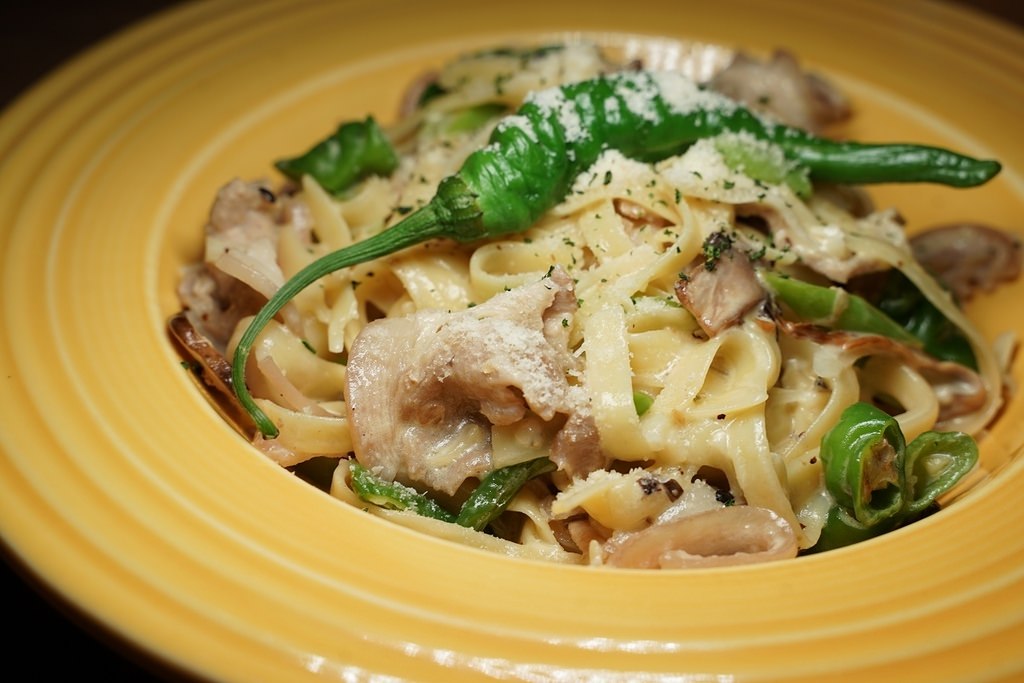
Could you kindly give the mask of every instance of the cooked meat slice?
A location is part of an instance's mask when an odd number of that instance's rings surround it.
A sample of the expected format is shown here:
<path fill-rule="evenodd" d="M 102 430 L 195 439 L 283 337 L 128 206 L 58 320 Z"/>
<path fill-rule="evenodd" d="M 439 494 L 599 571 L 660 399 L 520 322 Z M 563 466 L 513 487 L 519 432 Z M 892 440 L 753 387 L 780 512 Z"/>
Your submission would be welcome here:
<path fill-rule="evenodd" d="M 255 313 L 267 301 L 265 297 L 244 283 L 203 262 L 192 266 L 184 271 L 178 287 L 178 294 L 189 320 L 199 333 L 208 339 L 223 353 L 240 320 Z"/>
<path fill-rule="evenodd" d="M 236 229 L 240 229 L 256 233 L 261 236 L 267 233 L 274 222 L 273 214 L 275 207 L 276 196 L 265 183 L 258 181 L 245 181 L 236 178 L 230 181 L 219 189 L 211 208 L 206 230 L 208 234 L 225 232 Z"/>
<path fill-rule="evenodd" d="M 921 264 L 949 288 L 960 303 L 967 301 L 977 292 L 988 292 L 1001 283 L 1012 281 L 1019 277 L 1021 271 L 1022 249 L 1021 241 L 1012 234 L 984 225 L 972 223 L 956 223 L 935 228 L 913 236 L 910 241 L 914 255 Z"/>
<path fill-rule="evenodd" d="M 765 299 L 765 294 L 747 254 L 730 246 L 710 259 L 704 255 L 699 256 L 687 266 L 675 287 L 677 297 L 685 308 L 693 315 L 705 333 L 711 336 L 737 323 L 742 317 Z"/>
<path fill-rule="evenodd" d="M 271 198 L 275 196 L 258 182 L 246 182 L 236 179 L 219 189 L 206 228 L 206 261 L 225 273 L 242 281 L 268 298 L 283 284 L 284 277 L 276 257 L 278 224 L 276 218 L 277 208 Z"/>
<path fill-rule="evenodd" d="M 261 181 L 246 182 L 236 178 L 219 189 L 206 225 L 206 253 L 203 263 L 191 267 L 184 273 L 177 292 L 193 325 L 222 351 L 240 319 L 255 313 L 283 282 L 284 276 L 277 262 L 277 243 L 279 230 L 284 226 L 297 231 L 302 239 L 310 240 L 311 220 L 305 205 L 287 196 L 275 194 Z"/>
<path fill-rule="evenodd" d="M 802 264 L 834 282 L 845 283 L 855 276 L 885 270 L 890 266 L 871 252 L 853 249 L 848 242 L 851 234 L 878 240 L 901 250 L 909 249 L 902 223 L 902 217 L 892 209 L 875 212 L 844 226 L 834 222 L 825 222 L 820 224 L 806 223 L 793 217 L 789 212 L 771 204 L 752 203 L 737 206 L 737 214 L 746 217 L 755 217 L 765 223 L 772 236 L 776 247 L 791 250 L 800 260 Z M 825 210 L 826 206 L 818 206 L 817 211 Z"/>
<path fill-rule="evenodd" d="M 566 419 L 577 430 L 587 407 L 565 376 L 575 363 L 568 347 L 568 324 L 577 306 L 572 281 L 563 270 L 557 269 L 538 282 L 499 294 L 480 306 L 454 313 L 424 311 L 405 318 L 380 319 L 368 325 L 353 343 L 347 368 L 346 400 L 353 431 L 354 450 L 358 460 L 384 478 L 451 494 L 468 478 L 479 478 L 491 469 L 490 424 L 514 424 L 530 411 L 546 421 Z M 566 440 L 592 442 L 574 433 Z"/>
<path fill-rule="evenodd" d="M 479 477 L 490 469 L 489 434 L 472 404 L 460 396 L 440 394 L 434 401 L 421 403 L 410 399 L 421 383 L 441 385 L 446 377 L 426 376 L 427 365 L 434 365 L 434 356 L 443 351 L 436 342 L 446 316 L 438 311 L 404 318 L 381 319 L 366 326 L 354 342 L 349 356 L 345 396 L 353 437 L 353 448 L 358 460 L 382 478 L 453 492 L 467 477 Z"/>
<path fill-rule="evenodd" d="M 568 549 L 575 549 L 590 559 L 592 545 L 596 545 L 595 551 L 602 552 L 601 548 L 608 539 L 612 532 L 585 515 L 565 520 L 565 528 L 571 544 Z M 556 526 L 562 520 L 552 520 L 552 526 Z"/>

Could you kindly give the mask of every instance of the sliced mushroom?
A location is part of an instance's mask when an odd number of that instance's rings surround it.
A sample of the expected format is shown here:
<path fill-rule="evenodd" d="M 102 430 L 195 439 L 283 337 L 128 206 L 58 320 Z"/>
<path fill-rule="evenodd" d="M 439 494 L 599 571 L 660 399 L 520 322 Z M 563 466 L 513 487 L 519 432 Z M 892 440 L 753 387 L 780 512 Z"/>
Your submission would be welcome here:
<path fill-rule="evenodd" d="M 851 111 L 849 101 L 837 88 L 816 74 L 805 72 L 792 54 L 783 50 L 776 50 L 770 60 L 762 61 L 744 53 L 738 53 L 730 65 L 711 79 L 709 85 L 712 89 L 744 103 L 753 109 L 770 115 L 787 124 L 818 133 L 827 126 L 849 118 Z"/>
<path fill-rule="evenodd" d="M 736 505 L 688 515 L 667 523 L 657 524 L 640 531 L 615 537 L 605 545 L 606 564 L 613 567 L 651 569 L 722 567 L 766 562 L 796 557 L 799 548 L 796 535 L 792 528 L 781 516 L 766 508 L 744 505 Z"/>
<path fill-rule="evenodd" d="M 570 415 L 563 426 L 556 434 L 551 445 L 550 458 L 560 470 L 572 477 L 583 477 L 605 466 L 607 462 L 600 445 L 600 438 L 594 418 L 589 412 L 577 411 Z"/>
<path fill-rule="evenodd" d="M 748 256 L 740 250 L 729 247 L 711 260 L 701 255 L 688 265 L 674 287 L 677 297 L 684 307 L 693 315 L 704 332 L 710 337 L 735 324 L 748 312 L 764 300 L 766 296 Z"/>
<path fill-rule="evenodd" d="M 252 438 L 255 432 L 255 425 L 235 396 L 232 385 L 231 365 L 213 343 L 198 331 L 186 314 L 182 312 L 171 317 L 168 322 L 168 331 L 182 357 L 191 367 L 200 370 L 193 375 L 197 380 L 197 384 L 220 415 L 241 434 L 248 438 Z"/>
<path fill-rule="evenodd" d="M 183 273 L 178 288 L 178 295 L 190 322 L 200 334 L 221 350 L 225 348 L 239 321 L 246 316 L 253 315 L 265 302 L 267 298 L 247 285 L 205 262 L 188 267 Z"/>
<path fill-rule="evenodd" d="M 999 284 L 1012 281 L 1020 276 L 1022 261 L 1022 245 L 1020 239 L 1011 234 L 989 226 L 973 223 L 956 223 L 935 228 L 913 236 L 910 241 L 913 252 L 917 260 L 952 291 L 957 300 L 965 302 L 971 299 L 975 293 L 991 291 Z"/>
<path fill-rule="evenodd" d="M 864 218 L 875 212 L 876 208 L 874 201 L 864 186 L 835 183 L 816 183 L 814 190 L 816 197 L 830 202 L 840 209 L 857 218 Z M 902 221 L 902 218 L 897 218 L 897 221 Z"/>
<path fill-rule="evenodd" d="M 429 70 L 422 73 L 411 81 L 403 93 L 399 103 L 398 114 L 398 119 L 404 119 L 412 115 L 420 106 L 424 96 L 428 89 L 436 85 L 440 74 L 437 70 Z"/>

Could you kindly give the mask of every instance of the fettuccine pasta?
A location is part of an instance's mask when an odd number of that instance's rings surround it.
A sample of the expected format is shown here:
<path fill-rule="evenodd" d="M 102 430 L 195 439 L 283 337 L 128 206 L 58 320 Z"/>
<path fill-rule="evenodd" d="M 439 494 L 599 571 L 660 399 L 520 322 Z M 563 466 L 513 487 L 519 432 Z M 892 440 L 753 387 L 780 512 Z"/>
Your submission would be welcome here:
<path fill-rule="evenodd" d="M 440 538 L 503 554 L 552 562 L 635 567 L 701 567 L 782 559 L 815 549 L 836 512 L 852 515 L 829 485 L 822 445 L 854 404 L 881 406 L 909 443 L 932 431 L 981 436 L 1003 404 L 1005 361 L 964 314 L 948 287 L 920 263 L 895 210 L 866 208 L 859 190 L 768 181 L 729 157 L 730 140 L 703 139 L 660 161 L 642 161 L 608 148 L 572 185 L 567 195 L 525 231 L 463 244 L 437 239 L 331 273 L 297 295 L 261 333 L 244 372 L 248 388 L 279 431 L 272 439 L 256 433 L 252 441 L 268 456 L 287 468 L 329 460 L 333 474 L 323 488 L 353 507 Z M 438 187 L 530 93 L 623 69 L 592 45 L 576 44 L 531 51 L 501 50 L 463 57 L 444 67 L 387 134 L 399 161 L 392 173 L 370 173 L 342 191 L 327 189 L 313 174 L 302 174 L 282 188 L 237 179 L 221 190 L 211 214 L 205 260 L 186 275 L 180 288 L 189 320 L 228 359 L 261 302 L 315 260 L 386 230 L 429 201 Z M 840 317 L 851 299 L 879 301 L 861 284 L 896 272 L 960 334 L 974 361 L 968 365 L 925 353 L 916 342 L 863 329 L 844 329 Z M 547 467 L 517 487 L 480 529 L 463 522 L 466 502 L 486 476 L 540 461 Z M 812 286 L 814 296 L 831 296 L 831 319 L 809 318 L 781 289 L 794 279 Z M 868 463 L 875 492 L 888 490 L 889 465 Z M 375 494 L 358 488 L 356 464 L 375 480 Z M 926 477 L 920 465 L 908 475 L 910 496 Z M 441 519 L 404 501 L 430 499 Z M 945 450 L 927 464 L 941 470 Z"/>

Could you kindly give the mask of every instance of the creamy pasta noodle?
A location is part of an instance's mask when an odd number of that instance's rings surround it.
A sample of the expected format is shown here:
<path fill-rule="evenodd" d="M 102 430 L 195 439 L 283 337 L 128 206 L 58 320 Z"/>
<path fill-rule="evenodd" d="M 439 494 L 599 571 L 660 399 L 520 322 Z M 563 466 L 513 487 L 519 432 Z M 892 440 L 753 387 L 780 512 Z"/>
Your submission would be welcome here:
<path fill-rule="evenodd" d="M 1013 237 L 983 225 L 951 225 L 908 237 L 897 211 L 873 206 L 863 184 L 890 181 L 977 185 L 998 172 L 998 164 L 932 148 L 834 143 L 826 131 L 853 113 L 843 94 L 782 51 L 765 61 L 741 54 L 700 78 L 633 62 L 619 64 L 595 45 L 581 44 L 490 50 L 458 58 L 411 85 L 397 123 L 382 128 L 372 119 L 348 122 L 307 152 L 278 162 L 283 182 L 233 180 L 219 190 L 206 227 L 205 259 L 184 272 L 179 289 L 183 310 L 169 326 L 222 409 L 265 455 L 355 507 L 437 537 L 512 556 L 566 563 L 633 568 L 711 567 L 779 560 L 859 542 L 929 515 L 977 464 L 976 440 L 999 414 L 1015 340 L 988 342 L 959 308 L 978 290 L 1018 276 L 1021 246 Z M 985 282 L 970 264 L 978 248 L 1001 257 L 985 263 Z M 362 245 L 388 242 L 384 251 L 361 254 Z"/>

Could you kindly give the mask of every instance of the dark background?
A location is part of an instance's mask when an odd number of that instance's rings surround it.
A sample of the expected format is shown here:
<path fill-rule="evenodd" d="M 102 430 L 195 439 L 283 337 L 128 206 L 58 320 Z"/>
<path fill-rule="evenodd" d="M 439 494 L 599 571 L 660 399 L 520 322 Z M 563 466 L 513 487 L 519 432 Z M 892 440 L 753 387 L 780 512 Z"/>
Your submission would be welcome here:
<path fill-rule="evenodd" d="M 14 558 L 4 554 L 0 566 L 0 596 L 6 631 L 0 638 L 0 656 L 4 661 L 4 680 L 52 680 L 97 678 L 109 681 L 193 680 L 142 657 L 85 617 L 40 589 Z M 0 0 L 0 109 L 4 108 L 25 89 L 70 58 L 107 36 L 144 18 L 183 3 L 170 0 L 108 0 L 93 2 L 64 2 Z M 961 2 L 1024 27 L 1024 0 L 974 0 Z M 14 670 L 26 671 L 19 679 L 8 678 Z"/>
<path fill-rule="evenodd" d="M 69 58 L 99 40 L 143 18 L 184 3 L 179 0 L 100 0 L 93 2 L 68 2 L 9 0 L 0 0 L 0 109 L 24 89 Z M 969 6 L 1024 27 L 1024 0 L 946 0 L 953 3 Z"/>

